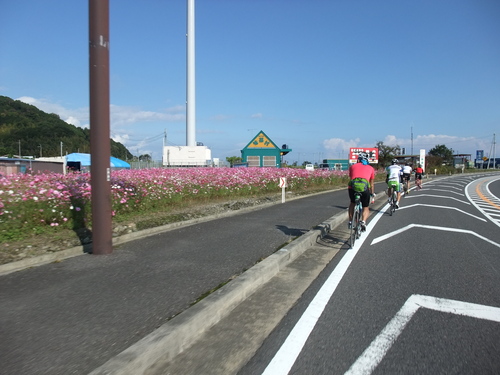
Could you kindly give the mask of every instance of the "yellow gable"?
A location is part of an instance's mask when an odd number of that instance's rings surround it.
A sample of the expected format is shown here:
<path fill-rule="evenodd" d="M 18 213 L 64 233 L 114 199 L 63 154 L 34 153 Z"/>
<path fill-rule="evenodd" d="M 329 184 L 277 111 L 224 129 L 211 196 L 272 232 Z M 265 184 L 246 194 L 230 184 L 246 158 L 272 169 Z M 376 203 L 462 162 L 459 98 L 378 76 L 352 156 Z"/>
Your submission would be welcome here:
<path fill-rule="evenodd" d="M 265 134 L 261 132 L 253 139 L 247 147 L 250 148 L 275 148 L 275 146 L 272 141 L 269 140 Z"/>

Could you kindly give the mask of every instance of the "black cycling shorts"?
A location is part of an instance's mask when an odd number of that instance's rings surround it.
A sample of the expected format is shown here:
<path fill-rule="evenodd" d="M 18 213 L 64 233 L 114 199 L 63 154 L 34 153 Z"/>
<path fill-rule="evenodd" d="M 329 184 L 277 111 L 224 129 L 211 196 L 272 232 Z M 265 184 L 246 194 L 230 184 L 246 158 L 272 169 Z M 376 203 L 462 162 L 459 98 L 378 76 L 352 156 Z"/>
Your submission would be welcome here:
<path fill-rule="evenodd" d="M 416 174 L 415 176 L 415 180 L 420 179 L 421 181 L 422 177 L 422 174 Z"/>
<path fill-rule="evenodd" d="M 408 173 L 403 173 L 403 181 L 409 181 L 410 179 L 410 174 Z"/>
<path fill-rule="evenodd" d="M 370 191 L 367 190 L 367 191 L 361 193 L 357 193 L 357 194 L 361 194 L 360 200 L 362 205 L 362 207 L 368 207 L 370 203 L 370 198 L 371 196 Z M 354 203 L 355 201 L 355 193 L 353 189 L 348 189 L 348 191 L 351 203 Z"/>

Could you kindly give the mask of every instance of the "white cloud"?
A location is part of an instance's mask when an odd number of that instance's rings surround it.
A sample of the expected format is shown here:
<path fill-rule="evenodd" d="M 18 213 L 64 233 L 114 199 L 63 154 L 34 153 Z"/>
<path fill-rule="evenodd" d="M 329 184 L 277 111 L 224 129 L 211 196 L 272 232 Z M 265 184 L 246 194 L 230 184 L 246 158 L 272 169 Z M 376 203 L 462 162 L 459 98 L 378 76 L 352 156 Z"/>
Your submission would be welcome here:
<path fill-rule="evenodd" d="M 66 122 L 69 124 L 71 124 L 78 127 L 82 127 L 81 126 L 80 120 L 73 116 L 69 116 L 65 121 Z"/>
<path fill-rule="evenodd" d="M 410 154 L 413 148 L 413 154 L 417 154 L 421 148 L 428 151 L 438 145 L 444 145 L 452 150 L 456 153 L 469 154 L 475 155 L 475 151 L 481 149 L 486 151 L 491 143 L 491 137 L 475 137 L 471 136 L 467 137 L 441 134 L 429 134 L 425 135 L 418 135 L 413 138 L 399 138 L 393 135 L 386 136 L 383 141 L 385 145 L 393 146 L 397 145 L 406 148 L 406 153 Z"/>
<path fill-rule="evenodd" d="M 259 119 L 263 117 L 262 113 L 256 113 L 254 114 L 253 115 L 252 113 L 251 118 L 259 118 Z"/>
<path fill-rule="evenodd" d="M 388 135 L 384 137 L 382 141 L 385 145 L 392 146 L 400 145 L 399 146 L 406 149 L 406 153 L 410 154 L 413 148 L 413 154 L 418 154 L 420 149 L 425 149 L 427 152 L 437 145 L 444 145 L 454 151 L 454 153 L 469 154 L 475 159 L 476 150 L 483 150 L 488 156 L 492 146 L 492 136 L 473 137 L 473 136 L 466 137 L 441 134 L 428 134 L 426 135 L 416 135 L 412 142 L 411 138 L 400 138 L 394 135 Z M 344 157 L 350 147 L 366 146 L 366 143 L 362 142 L 359 138 L 348 140 L 337 138 L 323 140 L 323 145 L 327 153 L 327 158 L 333 158 Z"/>
<path fill-rule="evenodd" d="M 116 142 L 117 142 L 121 143 L 125 145 L 128 144 L 130 138 L 128 134 L 122 134 L 124 135 L 118 134 L 114 134 L 110 137 Z"/>
<path fill-rule="evenodd" d="M 137 108 L 120 106 L 114 105 L 110 105 L 110 111 L 112 127 L 147 122 L 159 121 L 168 122 L 181 122 L 185 120 L 185 113 L 179 113 L 178 110 L 173 111 L 161 112 L 145 111 Z"/>
<path fill-rule="evenodd" d="M 68 109 L 59 104 L 51 102 L 45 99 L 39 99 L 26 96 L 15 99 L 34 106 L 43 111 L 47 113 L 54 113 L 58 115 L 64 121 L 70 124 L 80 127 L 88 127 L 89 117 L 89 113 L 88 108 Z"/>
<path fill-rule="evenodd" d="M 325 157 L 330 159 L 335 158 L 339 158 L 343 159 L 347 157 L 350 148 L 360 146 L 360 138 L 353 139 L 349 140 L 345 140 L 340 138 L 331 138 L 329 139 L 323 140 L 323 148 L 327 151 Z"/>
<path fill-rule="evenodd" d="M 110 104 L 111 127 L 115 128 L 126 125 L 140 124 L 146 122 L 181 122 L 185 121 L 184 107 L 180 105 L 174 106 L 166 109 L 162 112 L 146 111 L 133 107 L 119 106 Z M 89 127 L 89 108 L 69 109 L 57 103 L 53 103 L 45 99 L 41 99 L 25 96 L 17 99 L 25 103 L 33 105 L 44 112 L 57 114 L 62 119 L 68 123 L 81 127 Z"/>

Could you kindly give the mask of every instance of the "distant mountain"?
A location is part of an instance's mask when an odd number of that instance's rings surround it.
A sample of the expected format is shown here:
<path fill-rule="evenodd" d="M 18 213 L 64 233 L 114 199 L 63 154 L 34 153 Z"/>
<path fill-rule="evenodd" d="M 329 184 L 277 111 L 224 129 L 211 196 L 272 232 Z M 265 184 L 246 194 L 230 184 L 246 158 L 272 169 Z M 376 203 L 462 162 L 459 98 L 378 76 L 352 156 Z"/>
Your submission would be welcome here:
<path fill-rule="evenodd" d="M 0 96 L 0 156 L 9 156 L 18 155 L 20 149 L 23 156 L 48 157 L 61 156 L 61 141 L 63 155 L 77 152 L 84 153 L 90 153 L 90 130 L 69 124 L 64 121 L 56 114 L 49 114 L 40 110 L 36 107 L 4 96 Z M 110 139 L 111 149 L 111 155 L 123 160 L 130 160 L 133 156 L 124 145 Z"/>

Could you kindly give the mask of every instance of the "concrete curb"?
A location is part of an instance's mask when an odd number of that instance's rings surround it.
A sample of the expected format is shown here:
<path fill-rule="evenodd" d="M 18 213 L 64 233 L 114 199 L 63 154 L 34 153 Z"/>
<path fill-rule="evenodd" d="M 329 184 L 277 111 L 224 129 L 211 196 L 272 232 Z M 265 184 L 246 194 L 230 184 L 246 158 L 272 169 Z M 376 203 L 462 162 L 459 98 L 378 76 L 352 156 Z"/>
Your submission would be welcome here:
<path fill-rule="evenodd" d="M 198 337 L 229 314 L 232 310 L 285 267 L 312 246 L 332 228 L 340 224 L 347 219 L 347 211 L 334 216 L 316 227 L 245 272 L 229 283 L 179 315 L 107 362 L 103 365 L 90 373 L 90 375 L 119 374 L 142 374 L 154 363 L 160 359 L 171 359 L 195 342 Z"/>

